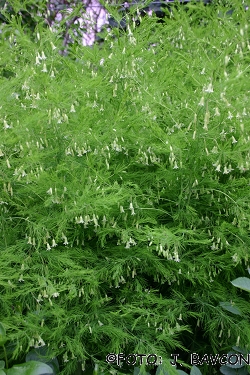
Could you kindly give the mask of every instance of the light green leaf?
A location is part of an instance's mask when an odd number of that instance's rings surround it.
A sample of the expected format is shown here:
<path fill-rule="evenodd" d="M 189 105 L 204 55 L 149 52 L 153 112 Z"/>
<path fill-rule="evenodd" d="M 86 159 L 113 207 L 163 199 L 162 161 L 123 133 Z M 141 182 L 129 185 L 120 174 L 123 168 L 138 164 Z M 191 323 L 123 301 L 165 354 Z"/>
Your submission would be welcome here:
<path fill-rule="evenodd" d="M 242 315 L 240 311 L 237 307 L 233 306 L 234 305 L 230 302 L 221 302 L 219 303 L 222 308 L 236 315 Z"/>
<path fill-rule="evenodd" d="M 141 368 L 137 367 L 134 368 L 134 375 L 151 375 L 147 372 L 146 372 L 144 368 L 143 369 L 143 365 Z"/>
<path fill-rule="evenodd" d="M 220 367 L 220 372 L 224 375 L 235 375 L 237 374 L 236 370 L 228 367 L 224 365 Z"/>
<path fill-rule="evenodd" d="M 189 375 L 187 373 L 181 370 L 177 370 L 178 374 L 183 375 Z"/>
<path fill-rule="evenodd" d="M 250 353 L 246 353 L 248 352 L 244 349 L 237 346 L 233 346 L 232 348 L 233 350 L 242 354 L 250 354 Z"/>
<path fill-rule="evenodd" d="M 0 369 L 4 369 L 5 367 L 5 361 L 1 360 L 0 361 Z"/>
<path fill-rule="evenodd" d="M 160 365 L 157 367 L 156 374 L 154 375 L 169 375 L 168 371 L 164 369 L 162 365 Z"/>
<path fill-rule="evenodd" d="M 29 362 L 18 365 L 13 366 L 11 369 L 5 370 L 7 374 L 8 375 L 53 375 L 54 372 L 53 372 L 52 368 L 44 363 L 33 361 L 29 361 Z"/>
<path fill-rule="evenodd" d="M 234 285 L 234 286 L 244 290 L 250 292 L 250 279 L 245 277 L 240 277 L 230 282 Z"/>
<path fill-rule="evenodd" d="M 192 366 L 191 370 L 190 375 L 202 375 L 202 374 L 198 367 L 196 366 Z"/>
<path fill-rule="evenodd" d="M 57 373 L 59 373 L 59 364 L 57 358 L 52 358 L 52 355 L 49 350 L 47 346 L 46 345 L 44 346 L 39 348 L 33 349 L 26 355 L 26 362 L 32 361 L 36 361 L 40 362 L 45 363 L 51 367 L 54 371 L 55 375 Z"/>
<path fill-rule="evenodd" d="M 173 360 L 173 358 L 164 361 L 164 364 L 158 366 L 156 373 L 156 375 L 178 375 L 181 370 L 177 370 L 176 367 L 171 364 L 171 363 Z M 187 375 L 187 374 L 183 372 L 183 374 Z"/>
<path fill-rule="evenodd" d="M 6 372 L 2 369 L 0 369 L 0 375 L 6 375 Z"/>
<path fill-rule="evenodd" d="M 247 375 L 248 373 L 248 371 L 246 367 L 243 367 L 239 369 L 236 369 L 228 367 L 225 365 L 224 365 L 220 367 L 220 372 L 224 375 Z"/>
<path fill-rule="evenodd" d="M 239 368 L 245 367 L 244 361 L 240 361 L 238 355 L 239 357 L 239 354 L 234 352 L 230 352 L 228 353 L 227 354 L 227 358 L 231 358 L 230 359 L 226 365 L 228 367 L 236 369 L 241 369 Z"/>

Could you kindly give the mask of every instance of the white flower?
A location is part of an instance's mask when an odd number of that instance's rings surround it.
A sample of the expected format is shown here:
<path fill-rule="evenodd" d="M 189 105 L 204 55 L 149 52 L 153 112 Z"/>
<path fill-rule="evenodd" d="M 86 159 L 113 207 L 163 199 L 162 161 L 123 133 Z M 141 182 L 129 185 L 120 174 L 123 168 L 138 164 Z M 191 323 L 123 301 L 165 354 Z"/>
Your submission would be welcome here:
<path fill-rule="evenodd" d="M 127 241 L 125 249 L 126 248 L 130 248 L 130 244 L 131 245 L 135 246 L 136 244 L 136 242 L 130 237 L 129 241 Z"/>
<path fill-rule="evenodd" d="M 221 172 L 221 165 L 219 163 L 217 167 L 216 166 L 216 171 L 219 172 Z"/>
<path fill-rule="evenodd" d="M 237 167 L 241 172 L 245 172 L 246 170 L 246 169 L 243 164 L 242 162 L 240 166 L 239 164 Z"/>
<path fill-rule="evenodd" d="M 240 260 L 238 254 L 235 253 L 232 257 L 233 262 L 238 263 Z"/>
<path fill-rule="evenodd" d="M 37 345 L 35 345 L 35 348 L 42 347 L 40 346 L 45 346 L 45 343 L 41 337 L 39 335 Z"/>
<path fill-rule="evenodd" d="M 203 90 L 208 93 L 212 93 L 213 91 L 212 83 L 209 83 L 208 87 L 205 89 Z"/>
<path fill-rule="evenodd" d="M 204 106 L 204 97 L 202 97 L 198 105 L 200 106 Z"/>
<path fill-rule="evenodd" d="M 18 100 L 19 98 L 20 94 L 19 94 L 15 92 L 13 92 L 11 96 L 16 99 Z"/>
<path fill-rule="evenodd" d="M 175 250 L 174 253 L 174 261 L 176 262 L 180 262 L 179 255 L 177 250 Z"/>
<path fill-rule="evenodd" d="M 132 45 L 136 45 L 136 37 L 135 39 L 132 35 L 131 37 L 130 35 L 129 40 Z"/>
<path fill-rule="evenodd" d="M 94 213 L 93 215 L 93 220 L 95 227 L 98 227 L 99 226 L 97 218 Z"/>
<path fill-rule="evenodd" d="M 75 109 L 74 105 L 72 103 L 71 107 L 70 112 L 76 112 Z"/>
<path fill-rule="evenodd" d="M 135 215 L 135 213 L 134 208 L 132 203 L 131 201 L 129 208 L 131 211 L 131 215 Z"/>
<path fill-rule="evenodd" d="M 41 294 L 40 293 L 36 299 L 37 303 L 41 303 L 39 302 L 43 301 Z"/>
<path fill-rule="evenodd" d="M 51 187 L 47 192 L 47 194 L 52 195 L 53 192 Z"/>
<path fill-rule="evenodd" d="M 64 122 L 68 123 L 68 117 L 66 113 L 65 112 L 62 116 Z"/>
<path fill-rule="evenodd" d="M 51 247 L 56 247 L 57 246 L 57 242 L 56 244 L 55 239 L 52 239 L 52 243 Z"/>
<path fill-rule="evenodd" d="M 232 144 L 238 143 L 237 142 L 237 141 L 234 137 L 233 135 L 232 138 Z"/>
<path fill-rule="evenodd" d="M 78 217 L 75 217 L 76 222 L 77 224 L 84 223 L 83 217 L 81 215 L 78 219 Z"/>
<path fill-rule="evenodd" d="M 43 50 L 42 52 L 41 60 L 42 58 L 42 60 L 46 60 L 46 57 Z"/>
<path fill-rule="evenodd" d="M 173 169 L 178 169 L 179 168 L 177 164 L 176 160 L 175 160 Z"/>
<path fill-rule="evenodd" d="M 63 361 L 66 362 L 64 363 L 69 362 L 67 352 L 63 355 Z"/>
<path fill-rule="evenodd" d="M 22 86 L 22 90 L 29 90 L 29 87 L 26 81 L 25 81 L 23 85 Z"/>
<path fill-rule="evenodd" d="M 225 58 L 225 65 L 227 65 L 229 63 L 230 59 L 230 57 L 226 55 Z"/>
<path fill-rule="evenodd" d="M 208 111 L 206 111 L 204 121 L 204 125 L 203 129 L 206 130 L 208 130 L 208 126 L 207 126 L 209 122 L 210 114 L 210 112 Z"/>
<path fill-rule="evenodd" d="M 36 56 L 36 61 L 35 65 L 40 65 L 41 63 L 40 62 L 40 58 L 41 58 L 39 54 Z"/>
<path fill-rule="evenodd" d="M 64 240 L 63 244 L 66 245 L 68 245 L 68 241 L 66 236 L 63 234 L 62 237 L 63 241 Z"/>
<path fill-rule="evenodd" d="M 45 73 L 49 72 L 47 70 L 46 64 L 44 62 L 43 67 L 43 69 L 41 71 Z"/>
<path fill-rule="evenodd" d="M 215 116 L 220 116 L 220 113 L 218 107 L 216 107 L 215 110 Z"/>
<path fill-rule="evenodd" d="M 11 128 L 10 124 L 9 126 L 6 120 L 4 120 L 4 124 L 3 129 L 5 130 Z"/>
<path fill-rule="evenodd" d="M 53 51 L 54 49 L 55 51 L 56 47 L 51 41 L 50 43 Z"/>

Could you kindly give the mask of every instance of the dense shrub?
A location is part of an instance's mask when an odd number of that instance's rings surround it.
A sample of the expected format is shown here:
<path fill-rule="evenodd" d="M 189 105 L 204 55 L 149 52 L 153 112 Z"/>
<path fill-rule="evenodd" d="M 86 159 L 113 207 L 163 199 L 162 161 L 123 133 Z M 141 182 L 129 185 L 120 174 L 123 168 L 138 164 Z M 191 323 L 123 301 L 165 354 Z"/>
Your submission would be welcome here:
<path fill-rule="evenodd" d="M 105 357 L 109 352 L 154 353 L 166 360 L 173 353 L 181 353 L 180 359 L 189 364 L 189 353 L 225 353 L 234 345 L 248 346 L 250 334 L 249 304 L 229 281 L 245 274 L 249 259 L 249 180 L 250 157 L 249 148 L 249 44 L 248 13 L 243 13 L 240 4 L 231 18 L 214 18 L 214 7 L 198 6 L 198 22 L 180 9 L 172 20 L 156 25 L 154 18 L 145 19 L 138 29 L 129 29 L 127 33 L 114 38 L 108 34 L 103 49 L 73 46 L 68 57 L 63 57 L 57 52 L 61 48 L 56 33 L 37 27 L 39 34 L 37 43 L 32 42 L 13 17 L 11 25 L 3 27 L 0 56 L 12 74 L 0 76 L 0 133 L 1 232 L 0 247 L 0 319 L 8 330 L 11 340 L 8 349 L 14 359 L 18 359 L 33 346 L 38 347 L 47 344 L 60 361 L 62 374 L 70 374 L 79 363 L 98 363 L 105 368 Z M 241 318 L 222 308 L 220 302 L 229 301 L 241 311 Z"/>

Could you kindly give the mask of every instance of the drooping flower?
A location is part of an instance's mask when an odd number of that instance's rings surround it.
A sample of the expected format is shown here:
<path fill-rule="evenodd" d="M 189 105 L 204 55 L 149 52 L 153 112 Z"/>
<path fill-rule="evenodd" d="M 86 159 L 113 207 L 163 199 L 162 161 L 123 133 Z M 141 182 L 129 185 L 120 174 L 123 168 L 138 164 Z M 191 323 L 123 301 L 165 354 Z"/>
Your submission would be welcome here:
<path fill-rule="evenodd" d="M 208 93 L 212 93 L 214 91 L 213 88 L 212 83 L 210 82 L 207 87 L 207 88 L 204 89 L 204 91 Z"/>

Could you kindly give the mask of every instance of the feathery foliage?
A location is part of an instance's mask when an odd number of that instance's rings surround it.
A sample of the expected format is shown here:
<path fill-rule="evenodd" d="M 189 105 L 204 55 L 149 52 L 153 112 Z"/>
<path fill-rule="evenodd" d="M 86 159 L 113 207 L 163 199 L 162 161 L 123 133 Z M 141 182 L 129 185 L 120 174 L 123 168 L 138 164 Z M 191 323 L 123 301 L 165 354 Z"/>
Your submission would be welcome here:
<path fill-rule="evenodd" d="M 58 52 L 61 47 L 57 34 L 37 27 L 40 37 L 36 43 L 25 34 L 16 18 L 2 29 L 0 58 L 13 74 L 8 78 L 0 76 L 0 182 L 1 186 L 0 207 L 0 264 L 0 317 L 15 345 L 8 347 L 14 361 L 32 348 L 47 344 L 60 360 L 62 374 L 71 374 L 79 363 L 99 363 L 104 368 L 107 353 L 153 353 L 167 361 L 171 353 L 181 352 L 183 361 L 188 364 L 188 353 L 224 353 L 234 345 L 248 346 L 250 337 L 249 304 L 229 282 L 243 274 L 249 264 L 250 182 L 249 121 L 249 14 L 242 11 L 239 3 L 232 17 L 215 17 L 223 7 L 197 5 L 198 12 L 178 10 L 173 17 L 158 25 L 153 17 L 145 18 L 138 29 L 130 28 L 127 33 L 114 38 L 108 32 L 103 48 L 71 46 L 70 57 L 62 57 Z M 241 319 L 220 307 L 220 302 L 231 300 L 242 313 Z"/>

